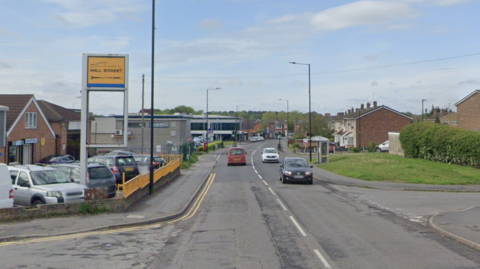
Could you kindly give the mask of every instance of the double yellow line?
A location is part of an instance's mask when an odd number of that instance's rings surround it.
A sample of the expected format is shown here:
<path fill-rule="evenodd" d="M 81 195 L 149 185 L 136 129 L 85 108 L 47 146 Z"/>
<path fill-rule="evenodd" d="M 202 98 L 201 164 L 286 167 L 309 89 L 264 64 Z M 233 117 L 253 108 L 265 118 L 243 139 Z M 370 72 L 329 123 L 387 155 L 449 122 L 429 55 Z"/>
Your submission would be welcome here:
<path fill-rule="evenodd" d="M 206 187 L 204 188 L 198 197 L 198 198 L 190 209 L 188 213 L 182 217 L 169 222 L 167 223 L 171 224 L 175 222 L 183 220 L 187 220 L 194 216 L 200 206 L 213 182 L 217 174 L 213 173 L 212 173 L 207 181 Z"/>

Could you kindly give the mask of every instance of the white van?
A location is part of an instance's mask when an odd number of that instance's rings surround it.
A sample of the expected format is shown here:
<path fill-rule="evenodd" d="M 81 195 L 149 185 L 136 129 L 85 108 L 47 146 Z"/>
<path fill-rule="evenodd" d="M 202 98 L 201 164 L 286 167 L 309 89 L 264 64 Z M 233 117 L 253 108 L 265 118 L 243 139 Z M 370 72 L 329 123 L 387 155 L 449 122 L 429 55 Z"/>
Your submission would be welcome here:
<path fill-rule="evenodd" d="M 7 165 L 3 163 L 0 163 L 0 208 L 12 208 L 13 206 L 13 190 L 12 181 Z"/>

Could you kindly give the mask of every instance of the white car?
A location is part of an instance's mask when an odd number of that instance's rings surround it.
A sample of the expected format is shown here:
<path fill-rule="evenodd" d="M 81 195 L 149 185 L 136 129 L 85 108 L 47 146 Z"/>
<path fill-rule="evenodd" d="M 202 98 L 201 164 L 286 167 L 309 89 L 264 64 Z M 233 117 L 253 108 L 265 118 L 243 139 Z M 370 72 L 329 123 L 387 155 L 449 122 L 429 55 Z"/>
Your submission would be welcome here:
<path fill-rule="evenodd" d="M 264 141 L 264 137 L 260 136 L 258 136 L 257 139 L 259 141 Z"/>
<path fill-rule="evenodd" d="M 254 136 L 249 139 L 251 143 L 252 142 L 258 141 L 258 137 Z"/>
<path fill-rule="evenodd" d="M 13 207 L 14 202 L 13 197 L 13 189 L 12 180 L 6 164 L 0 163 L 0 208 L 9 208 Z"/>
<path fill-rule="evenodd" d="M 262 154 L 262 161 L 263 163 L 268 162 L 274 162 L 278 163 L 279 161 L 279 155 L 276 149 L 274 148 L 264 148 Z"/>
<path fill-rule="evenodd" d="M 383 143 L 379 145 L 378 146 L 376 150 L 376 152 L 388 152 L 389 150 L 389 142 L 388 140 Z"/>

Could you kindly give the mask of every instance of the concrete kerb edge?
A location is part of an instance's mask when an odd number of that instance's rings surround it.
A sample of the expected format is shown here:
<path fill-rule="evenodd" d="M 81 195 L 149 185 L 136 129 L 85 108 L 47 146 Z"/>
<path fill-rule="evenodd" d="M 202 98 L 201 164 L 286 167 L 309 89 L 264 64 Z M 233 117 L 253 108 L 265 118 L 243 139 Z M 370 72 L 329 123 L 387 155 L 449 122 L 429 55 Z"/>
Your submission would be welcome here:
<path fill-rule="evenodd" d="M 190 199 L 184 207 L 178 212 L 171 215 L 145 221 L 139 221 L 128 223 L 110 225 L 98 227 L 90 229 L 61 233 L 53 234 L 29 235 L 22 236 L 4 237 L 0 237 L 0 242 L 15 241 L 23 240 L 33 238 L 38 238 L 54 236 L 62 236 L 66 235 L 79 234 L 96 231 L 122 228 L 134 226 L 140 226 L 152 224 L 176 218 L 184 214 L 191 205 L 194 200 L 198 195 L 200 191 L 204 186 L 216 165 L 217 161 L 216 159 L 215 162 L 210 171 L 196 190 Z"/>
<path fill-rule="evenodd" d="M 448 237 L 461 243 L 476 250 L 480 251 L 480 244 L 478 244 L 472 241 L 462 237 L 454 234 L 443 229 L 436 225 L 434 221 L 434 218 L 440 214 L 436 214 L 429 218 L 428 225 L 437 232 L 444 236 Z"/>

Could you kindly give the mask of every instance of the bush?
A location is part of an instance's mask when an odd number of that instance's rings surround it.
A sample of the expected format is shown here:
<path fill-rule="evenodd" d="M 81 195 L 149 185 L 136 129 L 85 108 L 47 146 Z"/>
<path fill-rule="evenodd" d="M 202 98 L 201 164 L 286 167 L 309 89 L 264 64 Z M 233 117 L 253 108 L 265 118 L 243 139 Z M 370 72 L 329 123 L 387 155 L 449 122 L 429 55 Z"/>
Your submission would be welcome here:
<path fill-rule="evenodd" d="M 359 147 L 352 147 L 354 148 L 350 148 L 349 151 L 352 153 L 360 153 L 361 152 L 361 148 Z"/>
<path fill-rule="evenodd" d="M 305 136 L 301 134 L 294 134 L 292 137 L 292 139 L 301 139 L 305 138 Z"/>
<path fill-rule="evenodd" d="M 371 141 L 368 147 L 367 148 L 368 152 L 375 152 L 378 146 L 375 142 Z"/>
<path fill-rule="evenodd" d="M 480 166 L 480 133 L 473 131 L 454 128 L 447 125 L 442 125 L 429 122 L 420 122 L 408 126 L 403 129 L 400 134 L 400 141 L 406 158 L 421 158 L 437 162 L 452 163 L 464 165 Z"/>

